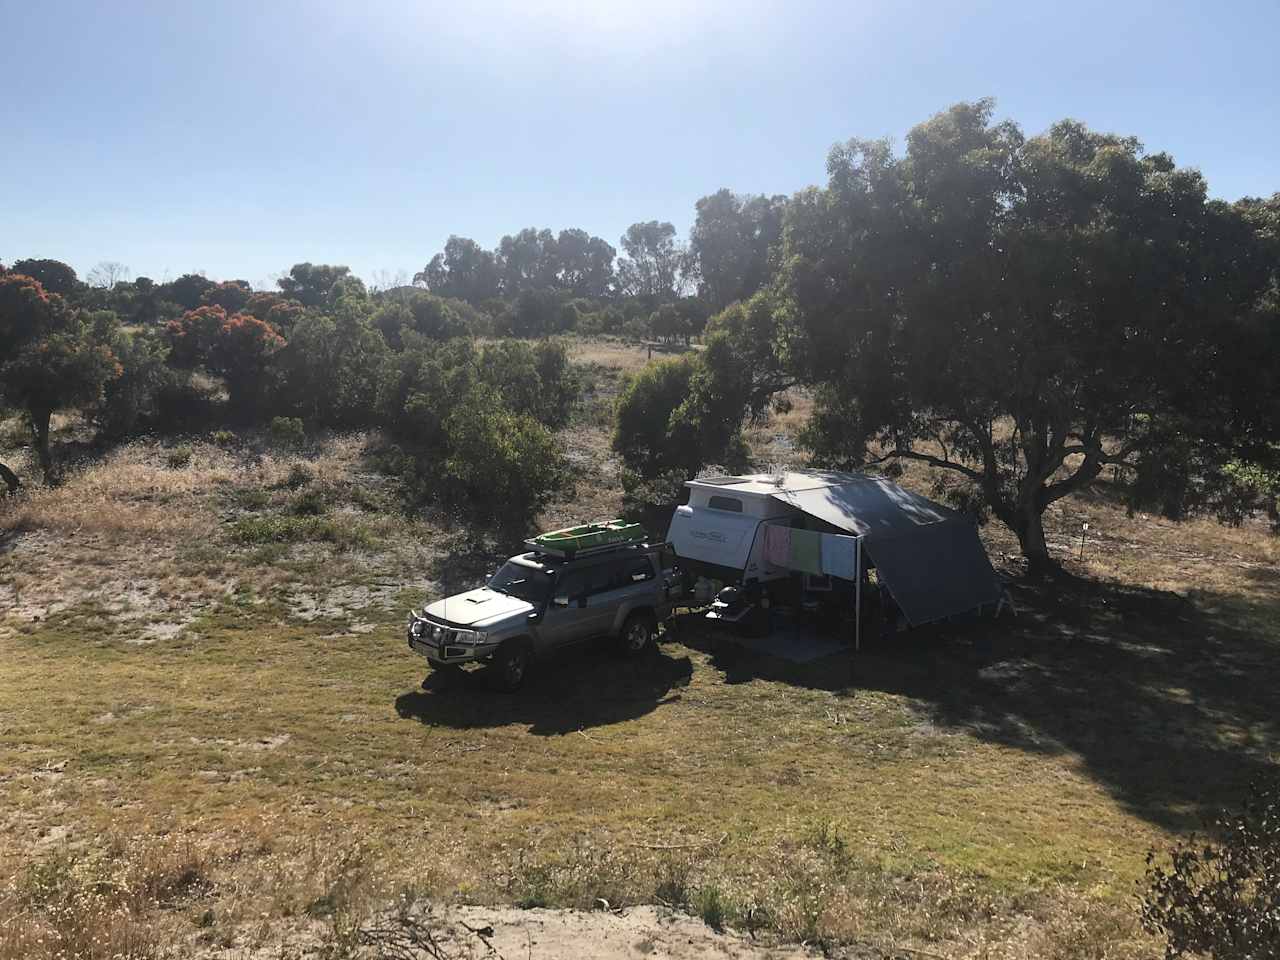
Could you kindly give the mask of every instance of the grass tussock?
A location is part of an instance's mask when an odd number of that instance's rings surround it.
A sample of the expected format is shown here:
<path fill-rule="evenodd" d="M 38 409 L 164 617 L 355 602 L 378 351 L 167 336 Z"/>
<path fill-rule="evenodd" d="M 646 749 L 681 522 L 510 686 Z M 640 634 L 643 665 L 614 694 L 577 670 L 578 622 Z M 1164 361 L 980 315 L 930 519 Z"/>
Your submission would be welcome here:
<path fill-rule="evenodd" d="M 217 485 L 233 483 L 239 472 L 236 462 L 224 451 L 212 445 L 180 449 L 182 464 L 170 464 L 175 453 L 155 443 L 132 443 L 109 454 L 101 460 L 71 472 L 63 484 L 53 487 L 29 484 L 25 493 L 9 503 L 0 503 L 0 531 L 26 532 L 41 531 L 60 534 L 99 535 L 113 540 L 176 537 L 196 530 L 206 521 L 199 506 Z"/>
<path fill-rule="evenodd" d="M 232 527 L 232 539 L 237 543 L 245 545 L 257 545 L 311 542 L 332 544 L 341 549 L 349 549 L 368 546 L 372 541 L 372 532 L 365 526 L 352 520 L 303 514 L 248 517 L 235 521 Z"/>
<path fill-rule="evenodd" d="M 95 853 L 80 854 L 60 849 L 31 861 L 9 878 L 0 895 L 0 960 L 147 960 L 167 954 L 172 930 L 157 921 L 157 914 L 193 899 L 209 896 L 213 889 L 209 861 L 192 846 L 153 846 L 138 850 L 117 842 Z"/>
<path fill-rule="evenodd" d="M 1146 957 L 1152 945 L 1125 904 L 1088 897 L 1060 886 L 1019 893 L 995 890 L 980 879 L 934 867 L 902 872 L 868 860 L 828 822 L 795 839 L 780 841 L 744 857 L 742 851 L 711 844 L 651 852 L 610 841 L 579 839 L 572 847 L 539 853 L 536 847 L 519 850 L 505 877 L 502 895 L 523 908 L 611 909 L 656 902 L 701 918 L 714 931 L 732 929 L 783 942 L 801 942 L 831 950 L 851 944 L 886 955 L 922 950 L 946 956 L 1100 958 Z M 981 945 L 981 950 L 954 950 L 955 944 Z"/>

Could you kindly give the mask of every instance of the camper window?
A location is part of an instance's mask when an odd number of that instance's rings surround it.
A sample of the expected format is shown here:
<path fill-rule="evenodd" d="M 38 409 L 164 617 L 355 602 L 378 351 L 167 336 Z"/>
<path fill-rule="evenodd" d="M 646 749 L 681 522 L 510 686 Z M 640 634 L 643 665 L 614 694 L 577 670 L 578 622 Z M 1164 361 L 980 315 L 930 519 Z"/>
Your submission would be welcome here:
<path fill-rule="evenodd" d="M 731 512 L 739 513 L 743 513 L 743 504 L 740 499 L 731 497 L 714 495 L 709 498 L 708 504 L 710 508 Z"/>

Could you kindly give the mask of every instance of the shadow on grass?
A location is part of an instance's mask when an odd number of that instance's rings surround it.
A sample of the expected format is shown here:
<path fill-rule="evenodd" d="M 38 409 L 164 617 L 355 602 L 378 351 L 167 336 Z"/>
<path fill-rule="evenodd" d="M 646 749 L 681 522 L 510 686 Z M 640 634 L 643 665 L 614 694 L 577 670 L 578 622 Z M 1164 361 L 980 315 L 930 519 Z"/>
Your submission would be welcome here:
<path fill-rule="evenodd" d="M 15 548 L 17 543 L 21 538 L 29 529 L 25 524 L 20 524 L 8 529 L 0 532 L 0 557 L 9 553 Z"/>
<path fill-rule="evenodd" d="M 675 619 L 671 635 L 685 646 L 708 655 L 712 666 L 721 672 L 725 683 L 733 685 L 759 680 L 773 681 L 819 690 L 836 691 L 848 688 L 851 675 L 852 656 L 840 654 L 805 663 L 799 663 L 780 657 L 770 656 L 744 646 L 736 640 L 730 629 L 707 626 L 701 612 L 680 614 Z"/>
<path fill-rule="evenodd" d="M 706 631 L 686 628 L 680 639 L 692 646 L 713 651 L 713 662 L 731 683 L 758 677 L 817 689 L 876 690 L 911 697 L 938 724 L 963 729 L 975 737 L 1031 752 L 1078 756 L 1086 771 L 1132 813 L 1167 829 L 1197 828 L 1207 811 L 1236 802 L 1250 780 L 1280 761 L 1280 645 L 1275 638 L 1251 634 L 1220 614 L 1234 598 L 1198 592 L 1195 603 L 1172 593 L 1100 583 L 1064 575 L 1041 582 L 1022 581 L 1013 585 L 1019 615 L 961 625 L 939 625 L 896 635 L 889 644 L 873 637 L 856 658 L 839 656 L 799 666 L 706 638 Z M 1280 598 L 1270 605 L 1280 618 Z"/>
<path fill-rule="evenodd" d="M 679 689 L 687 685 L 692 677 L 692 664 L 688 656 L 676 658 L 661 651 L 636 659 L 621 659 L 601 644 L 541 660 L 533 666 L 521 690 L 510 694 L 493 691 L 487 668 L 451 674 L 431 673 L 422 689 L 401 694 L 394 703 L 399 717 L 415 719 L 427 725 L 463 729 L 526 725 L 534 735 L 559 735 L 638 718 L 680 698 Z"/>

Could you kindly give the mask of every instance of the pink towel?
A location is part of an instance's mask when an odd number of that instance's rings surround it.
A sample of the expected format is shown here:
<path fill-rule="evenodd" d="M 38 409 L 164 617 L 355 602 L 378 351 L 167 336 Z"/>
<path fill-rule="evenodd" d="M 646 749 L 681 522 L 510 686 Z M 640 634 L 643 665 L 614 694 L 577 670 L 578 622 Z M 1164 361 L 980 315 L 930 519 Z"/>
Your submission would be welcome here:
<path fill-rule="evenodd" d="M 764 553 L 766 562 L 772 566 L 787 568 L 790 562 L 791 540 L 791 527 L 777 524 L 766 526 L 765 533 Z"/>

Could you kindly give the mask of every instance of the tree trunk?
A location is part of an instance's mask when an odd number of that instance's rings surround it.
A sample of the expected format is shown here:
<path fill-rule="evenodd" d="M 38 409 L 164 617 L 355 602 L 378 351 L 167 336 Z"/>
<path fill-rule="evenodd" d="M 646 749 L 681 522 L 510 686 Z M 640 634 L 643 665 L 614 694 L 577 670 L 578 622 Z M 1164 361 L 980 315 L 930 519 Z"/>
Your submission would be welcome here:
<path fill-rule="evenodd" d="M 34 447 L 46 484 L 53 483 L 53 464 L 49 441 L 50 425 L 52 410 L 30 410 L 30 424 Z"/>
<path fill-rule="evenodd" d="M 1028 572 L 1034 576 L 1039 576 L 1056 570 L 1056 565 L 1049 555 L 1044 533 L 1042 512 L 1033 504 L 1022 507 L 1018 515 L 1014 531 L 1018 538 L 1022 554 L 1028 562 Z"/>
<path fill-rule="evenodd" d="M 4 463 L 0 463 L 0 479 L 5 483 L 7 490 L 9 496 L 16 496 L 21 484 L 20 480 L 16 474 Z"/>

